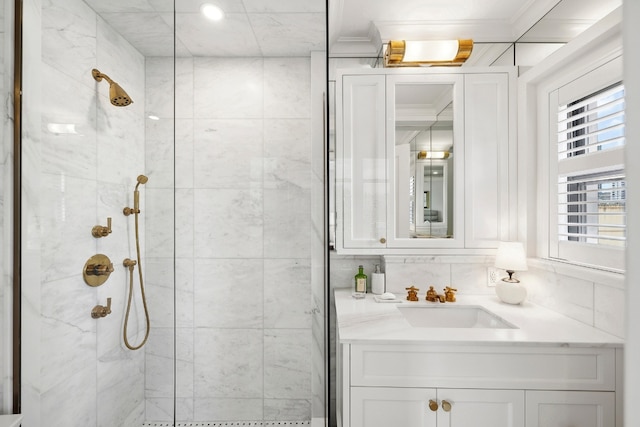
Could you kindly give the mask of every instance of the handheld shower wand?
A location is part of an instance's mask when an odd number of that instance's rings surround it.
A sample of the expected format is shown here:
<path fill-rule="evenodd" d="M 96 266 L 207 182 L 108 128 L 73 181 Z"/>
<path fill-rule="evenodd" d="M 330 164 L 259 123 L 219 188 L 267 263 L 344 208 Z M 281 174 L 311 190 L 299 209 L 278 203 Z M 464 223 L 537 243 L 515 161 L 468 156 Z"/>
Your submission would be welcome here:
<path fill-rule="evenodd" d="M 142 184 L 146 184 L 149 178 L 144 175 L 137 176 L 137 183 L 134 190 L 134 208 L 125 207 L 123 210 L 124 215 L 128 216 L 133 213 L 135 217 L 135 230 L 136 250 L 137 260 L 125 259 L 123 263 L 129 270 L 129 292 L 123 330 L 123 337 L 126 347 L 132 350 L 138 350 L 145 344 L 148 338 L 150 330 L 150 320 L 147 305 L 143 281 L 139 235 L 139 223 L 138 218 L 140 213 L 139 202 L 139 194 L 138 187 Z M 136 346 L 131 345 L 128 340 L 127 330 L 133 292 L 133 284 L 134 270 L 137 263 L 138 268 L 141 297 L 145 315 L 146 325 L 145 336 L 141 343 Z"/>
<path fill-rule="evenodd" d="M 126 217 L 132 214 L 140 214 L 139 201 L 139 192 L 138 187 L 142 184 L 146 184 L 148 180 L 148 177 L 144 175 L 139 175 L 137 178 L 137 183 L 134 190 L 134 204 L 133 208 L 127 207 L 123 208 L 123 213 Z"/>

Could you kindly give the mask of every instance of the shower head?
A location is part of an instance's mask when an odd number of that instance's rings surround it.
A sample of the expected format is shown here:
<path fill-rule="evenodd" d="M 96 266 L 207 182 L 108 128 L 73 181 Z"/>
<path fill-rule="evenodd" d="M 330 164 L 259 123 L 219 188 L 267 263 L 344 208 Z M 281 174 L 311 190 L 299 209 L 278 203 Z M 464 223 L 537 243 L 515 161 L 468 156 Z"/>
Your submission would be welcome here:
<path fill-rule="evenodd" d="M 112 105 L 120 107 L 127 106 L 133 102 L 126 92 L 115 82 L 106 75 L 101 73 L 98 69 L 93 69 L 92 74 L 95 80 L 99 82 L 104 79 L 110 84 L 109 95 L 110 101 Z"/>
<path fill-rule="evenodd" d="M 144 175 L 139 175 L 137 178 L 137 183 L 135 188 L 136 192 L 140 184 L 146 184 L 148 181 L 148 177 Z"/>

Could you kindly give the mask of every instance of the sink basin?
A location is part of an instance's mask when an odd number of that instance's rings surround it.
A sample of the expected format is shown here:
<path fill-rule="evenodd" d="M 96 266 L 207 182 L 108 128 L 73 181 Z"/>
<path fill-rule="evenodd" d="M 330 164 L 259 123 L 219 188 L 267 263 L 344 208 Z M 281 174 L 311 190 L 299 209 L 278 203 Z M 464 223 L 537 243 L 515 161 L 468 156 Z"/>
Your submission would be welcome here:
<path fill-rule="evenodd" d="M 441 328 L 480 328 L 503 329 L 515 329 L 516 327 L 494 314 L 480 306 L 426 305 L 410 306 L 397 307 L 412 327 Z"/>

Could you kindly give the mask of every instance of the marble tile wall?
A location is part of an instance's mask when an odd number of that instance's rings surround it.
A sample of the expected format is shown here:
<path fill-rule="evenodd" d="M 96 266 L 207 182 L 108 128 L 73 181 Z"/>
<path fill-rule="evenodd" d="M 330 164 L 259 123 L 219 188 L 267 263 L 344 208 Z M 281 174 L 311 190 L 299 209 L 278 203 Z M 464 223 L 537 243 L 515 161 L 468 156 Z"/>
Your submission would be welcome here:
<path fill-rule="evenodd" d="M 172 283 L 176 276 L 177 373 L 176 380 L 178 421 L 308 420 L 311 416 L 312 305 L 311 292 L 311 163 L 310 60 L 299 58 L 179 58 L 176 65 L 175 148 L 173 144 L 172 106 L 173 62 L 171 58 L 146 58 L 147 110 L 160 117 L 159 121 L 147 121 L 147 210 L 155 212 L 147 220 L 148 287 L 159 292 L 150 297 L 153 328 L 146 356 L 146 420 L 167 421 L 173 416 L 171 335 L 173 326 L 171 316 L 164 316 L 173 310 Z M 175 149 L 175 222 L 168 231 L 175 229 L 175 266 L 171 236 L 157 231 L 161 224 L 170 224 L 174 199 L 172 167 Z"/>
<path fill-rule="evenodd" d="M 81 0 L 30 0 L 25 3 L 25 56 L 23 134 L 23 337 L 23 401 L 24 425 L 73 426 L 139 426 L 144 416 L 144 354 L 123 349 L 121 336 L 127 278 L 122 259 L 134 256 L 133 219 L 122 216 L 122 207 L 130 205 L 136 176 L 144 171 L 144 58 L 99 17 Z M 86 260 L 97 252 L 110 256 L 115 269 L 106 283 L 97 288 L 88 287 L 82 279 L 82 268 Z M 113 78 L 129 93 L 135 102 L 127 108 L 116 108 L 108 101 L 109 85 L 105 82 L 97 83 L 90 73 L 94 67 Z M 91 309 L 97 304 L 104 304 L 110 296 L 112 300 L 112 314 L 98 321 L 91 318 Z M 106 225 L 106 217 L 113 217 L 112 235 L 97 240 L 90 235 L 95 224 Z M 133 340 L 137 342 L 142 325 L 141 310 L 137 305 L 131 321 Z M 50 124 L 73 124 L 76 131 L 69 133 L 52 131 Z"/>

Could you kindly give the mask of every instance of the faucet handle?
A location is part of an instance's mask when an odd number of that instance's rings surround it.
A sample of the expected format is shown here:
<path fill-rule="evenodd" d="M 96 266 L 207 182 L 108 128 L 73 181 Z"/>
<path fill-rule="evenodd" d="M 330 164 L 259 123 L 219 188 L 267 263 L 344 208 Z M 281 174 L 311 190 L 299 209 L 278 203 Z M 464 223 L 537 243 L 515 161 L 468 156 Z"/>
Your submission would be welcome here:
<path fill-rule="evenodd" d="M 97 305 L 92 309 L 91 316 L 92 318 L 96 319 L 100 318 L 105 317 L 110 314 L 111 314 L 111 297 L 107 298 L 107 306 Z"/>
<path fill-rule="evenodd" d="M 93 237 L 98 238 L 105 237 L 112 233 L 112 219 L 111 217 L 107 217 L 107 226 L 105 226 L 97 225 L 92 228 L 92 233 Z"/>
<path fill-rule="evenodd" d="M 447 286 L 444 290 L 445 298 L 446 301 L 449 302 L 455 302 L 456 300 L 455 292 L 457 292 L 457 289 Z"/>

